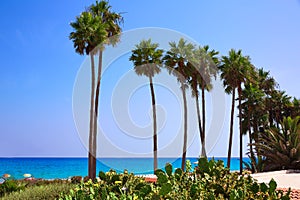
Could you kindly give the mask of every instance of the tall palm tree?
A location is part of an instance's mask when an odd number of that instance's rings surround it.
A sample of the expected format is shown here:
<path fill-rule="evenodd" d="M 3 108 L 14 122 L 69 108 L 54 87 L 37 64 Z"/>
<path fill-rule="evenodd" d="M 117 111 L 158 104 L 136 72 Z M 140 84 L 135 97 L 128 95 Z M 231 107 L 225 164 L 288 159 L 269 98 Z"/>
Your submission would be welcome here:
<path fill-rule="evenodd" d="M 169 45 L 170 45 L 170 49 L 166 54 L 163 59 L 165 64 L 165 66 L 169 72 L 176 76 L 180 84 L 180 88 L 182 92 L 183 101 L 184 109 L 183 111 L 184 115 L 183 119 L 184 131 L 182 159 L 181 167 L 183 171 L 185 168 L 186 155 L 187 147 L 187 105 L 186 92 L 188 77 L 188 66 L 187 68 L 189 57 L 193 55 L 194 46 L 186 41 L 182 38 L 181 38 L 178 43 L 174 42 L 170 42 Z"/>
<path fill-rule="evenodd" d="M 223 80 L 223 84 L 225 88 L 225 93 L 232 93 L 232 106 L 231 111 L 230 134 L 229 141 L 228 156 L 227 167 L 231 168 L 230 167 L 231 151 L 232 146 L 233 126 L 234 107 L 235 97 L 235 91 L 237 88 L 238 94 L 239 106 L 239 129 L 240 135 L 239 133 L 240 139 L 240 173 L 242 173 L 242 168 L 243 154 L 242 149 L 243 143 L 242 138 L 243 134 L 242 125 L 242 118 L 241 114 L 242 112 L 241 107 L 242 85 L 244 83 L 248 80 L 249 76 L 249 70 L 253 67 L 250 63 L 250 58 L 246 56 L 243 56 L 241 50 L 236 51 L 233 49 L 231 49 L 228 56 L 222 56 L 222 63 L 219 68 L 221 72 L 221 77 Z"/>
<path fill-rule="evenodd" d="M 202 124 L 200 115 L 199 98 L 199 92 L 198 87 L 199 89 L 199 84 L 201 81 L 201 76 L 200 72 L 194 62 L 188 62 L 187 66 L 188 68 L 189 75 L 189 79 L 188 81 L 192 91 L 192 96 L 195 97 L 195 102 L 197 114 L 198 123 L 199 133 L 201 145 L 201 157 L 206 157 L 204 140 L 203 133 Z"/>
<path fill-rule="evenodd" d="M 190 62 L 192 63 L 190 70 L 190 84 L 192 89 L 192 93 L 195 97 L 196 101 L 196 105 L 199 127 L 200 137 L 202 149 L 201 152 L 201 157 L 206 157 L 205 138 L 205 128 L 206 126 L 205 121 L 206 117 L 205 112 L 205 90 L 210 91 L 212 88 L 212 77 L 216 77 L 217 73 L 217 69 L 216 65 L 220 62 L 216 56 L 218 52 L 214 50 L 209 50 L 209 46 L 205 45 L 204 47 L 199 47 L 194 50 L 194 54 Z M 201 123 L 200 112 L 198 98 L 199 93 L 198 86 L 200 86 L 202 94 L 202 125 Z"/>
<path fill-rule="evenodd" d="M 74 31 L 70 33 L 69 38 L 73 41 L 74 45 L 75 51 L 81 55 L 90 55 L 91 63 L 91 90 L 90 107 L 89 142 L 89 150 L 88 157 L 89 165 L 88 171 L 90 179 L 93 177 L 91 173 L 94 170 L 96 170 L 96 168 L 92 163 L 93 158 L 95 154 L 93 145 L 94 143 L 94 121 L 95 111 L 94 107 L 95 101 L 94 102 L 95 90 L 95 64 L 94 57 L 96 53 L 94 49 L 95 49 L 98 44 L 103 41 L 106 35 L 105 27 L 100 22 L 100 17 L 95 17 L 89 12 L 84 12 L 80 14 L 82 15 L 76 17 L 76 21 L 69 23 L 74 30 Z"/>
<path fill-rule="evenodd" d="M 97 129 L 98 109 L 99 103 L 100 85 L 101 81 L 102 67 L 103 53 L 105 45 L 115 45 L 119 40 L 119 35 L 122 30 L 120 26 L 123 22 L 123 17 L 118 13 L 112 11 L 111 8 L 112 8 L 107 1 L 101 0 L 100 2 L 96 1 L 96 3 L 90 6 L 89 11 L 93 16 L 95 18 L 99 18 L 99 24 L 103 26 L 105 30 L 106 34 L 104 38 L 99 42 L 96 50 L 99 56 L 98 65 L 98 69 L 96 86 L 95 99 L 94 105 L 95 113 L 93 120 L 93 132 L 94 130 L 93 139 L 93 152 L 92 150 L 93 155 L 91 163 L 92 167 L 91 168 L 91 174 L 88 176 L 94 180 L 96 176 L 96 162 L 97 140 Z"/>
<path fill-rule="evenodd" d="M 254 162 L 256 162 L 255 157 L 253 146 L 253 141 L 258 141 L 259 125 L 263 125 L 266 120 L 265 120 L 267 117 L 265 113 L 265 109 L 263 101 L 264 94 L 262 90 L 260 90 L 256 84 L 247 83 L 249 84 L 245 84 L 245 86 L 243 90 L 242 91 L 242 97 L 243 103 L 241 104 L 242 108 L 242 112 L 241 114 L 242 118 L 242 122 L 243 134 L 246 134 L 248 131 L 250 152 L 249 152 L 251 160 L 252 170 L 254 170 L 256 166 Z"/>
<path fill-rule="evenodd" d="M 156 112 L 155 95 L 153 83 L 153 77 L 161 71 L 160 67 L 162 66 L 162 62 L 163 50 L 159 49 L 157 49 L 159 45 L 159 44 L 151 42 L 151 39 L 147 40 L 142 40 L 137 46 L 136 44 L 136 49 L 132 50 L 132 54 L 129 60 L 133 62 L 134 66 L 134 69 L 137 75 L 143 75 L 148 77 L 149 79 L 149 83 L 152 101 L 153 119 L 153 145 L 154 165 L 154 171 L 156 170 L 158 166 L 157 157 L 157 125 Z"/>

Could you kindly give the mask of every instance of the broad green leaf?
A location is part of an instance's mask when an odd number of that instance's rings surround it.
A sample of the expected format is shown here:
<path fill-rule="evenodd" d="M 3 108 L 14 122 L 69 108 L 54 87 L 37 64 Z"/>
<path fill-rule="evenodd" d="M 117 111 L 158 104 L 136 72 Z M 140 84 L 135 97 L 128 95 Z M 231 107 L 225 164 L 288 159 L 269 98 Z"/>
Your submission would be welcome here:
<path fill-rule="evenodd" d="M 171 190 L 172 192 L 172 185 L 169 183 L 164 183 L 161 188 L 159 192 L 160 195 L 164 196 L 170 192 Z"/>

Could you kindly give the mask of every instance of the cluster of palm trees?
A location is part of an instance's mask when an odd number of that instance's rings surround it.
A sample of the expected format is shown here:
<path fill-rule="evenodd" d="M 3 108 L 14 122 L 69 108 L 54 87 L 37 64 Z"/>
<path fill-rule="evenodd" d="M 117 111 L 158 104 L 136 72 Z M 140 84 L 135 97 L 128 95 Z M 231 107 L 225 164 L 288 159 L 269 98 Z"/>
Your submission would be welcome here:
<path fill-rule="evenodd" d="M 227 56 L 217 57 L 218 52 L 214 50 L 210 50 L 209 46 L 196 46 L 182 39 L 177 42 L 170 42 L 170 49 L 165 52 L 158 48 L 160 44 L 152 43 L 150 39 L 141 41 L 132 52 L 132 56 L 128 59 L 133 62 L 135 71 L 139 75 L 144 75 L 149 78 L 149 82 L 152 101 L 153 113 L 153 137 L 154 169 L 157 169 L 157 129 L 154 86 L 153 81 L 154 76 L 160 72 L 162 67 L 168 70 L 168 72 L 176 77 L 179 83 L 184 104 L 183 121 L 183 135 L 182 168 L 184 171 L 187 148 L 187 136 L 188 132 L 187 115 L 186 91 L 190 88 L 195 99 L 201 147 L 201 156 L 206 158 L 205 141 L 206 134 L 205 91 L 212 90 L 212 78 L 216 78 L 219 73 L 226 93 L 232 95 L 231 115 L 230 122 L 228 154 L 228 158 L 227 167 L 230 167 L 231 154 L 233 135 L 235 102 L 238 101 L 239 132 L 240 140 L 240 169 L 242 172 L 242 143 L 243 135 L 249 134 L 250 148 L 249 153 L 251 158 L 259 157 L 261 152 L 257 149 L 259 145 L 251 145 L 258 143 L 264 130 L 274 126 L 280 128 L 280 123 L 284 117 L 290 116 L 295 117 L 300 115 L 300 100 L 295 98 L 293 99 L 278 89 L 278 85 L 274 79 L 270 74 L 262 69 L 258 69 L 252 64 L 249 56 L 244 56 L 240 50 L 230 50 Z M 121 32 L 121 25 L 123 22 L 123 18 L 121 14 L 112 11 L 110 6 L 107 1 L 102 1 L 94 3 L 78 16 L 76 17 L 76 21 L 70 24 L 74 31 L 70 33 L 69 39 L 73 40 L 75 51 L 81 55 L 89 55 L 91 60 L 91 89 L 90 112 L 89 150 L 88 177 L 95 180 L 96 174 L 97 124 L 103 53 L 106 45 L 115 45 L 120 41 L 118 36 Z M 200 113 L 199 97 L 201 93 L 202 117 Z M 95 64 L 95 56 L 98 55 L 98 65 L 97 70 Z M 253 159 L 253 166 L 256 159 Z"/>
<path fill-rule="evenodd" d="M 209 50 L 209 46 L 199 47 L 194 47 L 196 46 L 182 39 L 177 42 L 170 42 L 170 49 L 163 55 L 163 50 L 158 48 L 159 44 L 151 42 L 151 39 L 145 40 L 136 45 L 136 49 L 132 50 L 132 54 L 129 60 L 133 61 L 135 72 L 139 75 L 144 75 L 149 77 L 150 88 L 152 100 L 153 114 L 153 141 L 154 163 L 154 170 L 157 169 L 157 134 L 155 100 L 155 94 L 153 84 L 153 77 L 160 72 L 162 67 L 168 70 L 168 72 L 176 77 L 180 85 L 180 88 L 182 92 L 183 104 L 184 107 L 183 112 L 183 125 L 184 129 L 182 161 L 182 170 L 185 166 L 187 147 L 187 136 L 188 132 L 187 115 L 187 107 L 186 90 L 191 87 L 193 96 L 195 97 L 196 102 L 197 116 L 199 128 L 199 132 L 202 146 L 201 156 L 206 157 L 205 144 L 205 90 L 209 90 L 212 88 L 211 79 L 212 77 L 216 77 L 218 60 L 215 56 L 219 53 L 213 50 Z M 202 121 L 200 116 L 199 99 L 200 89 L 202 92 Z"/>
<path fill-rule="evenodd" d="M 249 56 L 244 56 L 240 50 L 231 49 L 227 56 L 217 57 L 218 52 L 214 50 L 210 50 L 208 46 L 196 46 L 182 39 L 177 42 L 169 42 L 170 49 L 164 53 L 163 49 L 158 49 L 159 44 L 152 43 L 150 39 L 141 41 L 132 52 L 132 56 L 128 59 L 133 62 L 135 71 L 139 75 L 146 75 L 149 79 L 152 100 L 153 114 L 153 140 L 154 162 L 154 169 L 157 169 L 157 135 L 155 101 L 155 94 L 153 84 L 153 77 L 160 72 L 162 67 L 166 69 L 177 78 L 182 93 L 183 103 L 183 137 L 182 168 L 184 171 L 186 158 L 188 129 L 187 118 L 186 91 L 190 89 L 195 100 L 201 145 L 201 157 L 206 157 L 205 142 L 205 91 L 210 91 L 212 88 L 212 78 L 216 78 L 219 73 L 223 83 L 225 92 L 232 95 L 228 153 L 227 166 L 230 169 L 235 109 L 235 102 L 238 101 L 239 132 L 240 166 L 240 173 L 242 173 L 243 165 L 243 136 L 248 133 L 249 137 L 249 155 L 255 166 L 256 156 L 260 156 L 259 151 L 253 143 L 259 142 L 260 135 L 264 134 L 264 130 L 274 126 L 278 128 L 280 123 L 284 117 L 290 116 L 294 117 L 300 115 L 300 100 L 295 98 L 290 102 L 291 97 L 287 96 L 284 91 L 278 90 L 278 85 L 273 77 L 271 77 L 269 72 L 257 68 L 252 64 Z M 202 117 L 200 114 L 199 102 L 200 90 L 202 99 Z"/>

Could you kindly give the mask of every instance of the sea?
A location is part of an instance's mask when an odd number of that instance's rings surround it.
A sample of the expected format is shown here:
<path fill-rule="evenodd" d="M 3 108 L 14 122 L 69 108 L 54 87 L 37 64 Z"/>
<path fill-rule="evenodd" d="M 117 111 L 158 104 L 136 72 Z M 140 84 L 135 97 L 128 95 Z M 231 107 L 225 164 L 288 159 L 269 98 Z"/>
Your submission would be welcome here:
<path fill-rule="evenodd" d="M 11 178 L 18 179 L 23 179 L 25 174 L 31 174 L 34 178 L 51 179 L 67 179 L 73 176 L 87 176 L 88 168 L 88 158 L 0 158 L 0 177 L 5 174 L 10 174 Z M 129 172 L 138 175 L 149 174 L 153 174 L 153 158 L 98 158 L 97 161 L 97 172 L 102 171 L 106 172 L 112 169 L 120 173 L 124 171 L 125 169 Z M 174 169 L 181 167 L 181 158 L 158 158 L 158 167 L 163 169 L 166 163 L 171 163 Z M 239 158 L 231 158 L 231 171 L 239 170 Z M 193 168 L 198 165 L 196 163 L 198 158 L 187 158 L 191 163 Z M 225 166 L 227 162 L 227 158 L 213 158 L 216 160 L 222 160 Z M 249 158 L 243 158 L 243 161 L 249 162 Z"/>

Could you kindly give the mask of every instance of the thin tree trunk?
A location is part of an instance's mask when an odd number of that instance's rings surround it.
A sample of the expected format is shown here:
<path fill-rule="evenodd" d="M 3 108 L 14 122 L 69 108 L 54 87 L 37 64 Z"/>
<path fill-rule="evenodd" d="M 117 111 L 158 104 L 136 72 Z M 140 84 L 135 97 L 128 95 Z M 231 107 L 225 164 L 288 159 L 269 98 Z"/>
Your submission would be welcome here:
<path fill-rule="evenodd" d="M 256 166 L 254 162 L 255 158 L 255 157 L 254 155 L 252 143 L 253 143 L 253 138 L 251 134 L 251 128 L 249 124 L 248 124 L 249 140 L 250 151 L 250 155 L 251 159 L 250 159 L 252 167 L 252 173 L 255 173 L 256 169 L 255 170 Z"/>
<path fill-rule="evenodd" d="M 187 106 L 186 93 L 185 86 L 182 82 L 181 87 L 183 96 L 184 110 L 184 135 L 183 148 L 182 159 L 181 168 L 184 172 L 185 170 L 186 155 L 187 149 Z"/>
<path fill-rule="evenodd" d="M 235 89 L 233 89 L 232 94 L 232 103 L 231 112 L 230 127 L 229 144 L 228 151 L 227 164 L 227 168 L 229 168 L 230 170 L 231 158 L 232 143 L 233 137 L 233 130 L 234 116 L 235 100 Z"/>
<path fill-rule="evenodd" d="M 205 158 L 207 157 L 206 153 L 205 142 L 205 125 L 206 127 L 205 123 L 206 125 L 205 110 L 205 90 L 203 82 L 202 84 L 202 124 L 203 122 L 202 127 L 203 141 L 202 146 L 203 146 L 202 150 L 205 152 L 201 153 L 205 156 Z"/>
<path fill-rule="evenodd" d="M 93 166 L 92 171 L 92 179 L 94 180 L 96 177 L 96 167 L 97 149 L 97 133 L 98 127 L 97 129 L 98 121 L 98 116 L 99 108 L 98 110 L 99 104 L 100 84 L 101 82 L 102 64 L 102 59 L 103 53 L 101 49 L 99 52 L 98 68 L 97 81 L 96 87 L 95 102 L 95 109 L 94 126 L 93 151 L 93 158 L 92 162 Z"/>
<path fill-rule="evenodd" d="M 253 129 L 253 134 L 252 141 L 253 139 L 256 144 L 258 141 L 258 139 L 261 133 L 260 133 L 258 125 L 257 119 L 255 119 L 254 118 L 255 122 Z M 260 154 L 256 146 L 254 147 L 256 152 L 258 158 L 260 155 Z"/>
<path fill-rule="evenodd" d="M 250 153 L 251 157 L 254 157 L 254 153 L 252 143 L 253 143 L 253 139 L 251 131 L 251 127 L 248 125 L 249 139 Z"/>
<path fill-rule="evenodd" d="M 203 151 L 204 146 L 203 143 L 204 140 L 203 139 L 202 129 L 201 120 L 200 114 L 199 101 L 198 95 L 198 91 L 196 88 L 195 93 L 195 101 L 197 113 L 198 123 L 200 138 L 199 136 L 202 148 L 201 153 L 201 157 L 204 157 L 203 152 L 205 152 L 205 148 Z"/>
<path fill-rule="evenodd" d="M 243 166 L 243 140 L 242 125 L 242 115 L 241 117 L 242 112 L 241 103 L 241 95 L 242 89 L 241 91 L 241 87 L 239 84 L 238 91 L 239 107 L 239 127 L 240 131 L 239 129 L 240 135 L 240 174 L 242 174 Z"/>
<path fill-rule="evenodd" d="M 91 62 L 91 90 L 90 109 L 90 122 L 89 139 L 89 143 L 88 162 L 88 177 L 90 178 L 94 177 L 92 176 L 93 166 L 93 144 L 94 136 L 93 138 L 94 128 L 94 106 L 95 80 L 95 68 L 94 57 L 93 53 L 90 54 Z"/>
<path fill-rule="evenodd" d="M 157 127 L 156 114 L 156 110 L 155 95 L 153 83 L 152 76 L 149 76 L 150 86 L 151 95 L 152 99 L 153 118 L 153 147 L 154 163 L 154 171 L 156 170 L 158 166 L 157 155 Z"/>

